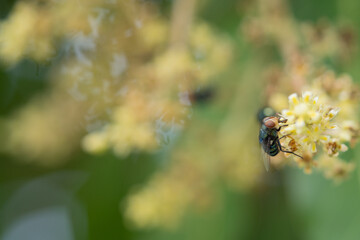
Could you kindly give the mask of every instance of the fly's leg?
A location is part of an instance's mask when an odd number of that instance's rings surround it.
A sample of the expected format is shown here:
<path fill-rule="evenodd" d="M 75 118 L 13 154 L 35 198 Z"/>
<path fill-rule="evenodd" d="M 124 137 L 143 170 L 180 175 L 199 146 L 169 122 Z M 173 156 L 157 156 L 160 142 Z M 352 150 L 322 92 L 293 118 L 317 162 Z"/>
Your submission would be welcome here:
<path fill-rule="evenodd" d="M 289 137 L 290 135 L 291 134 L 286 134 L 288 135 L 285 135 L 279 138 L 279 140 L 285 137 Z"/>
<path fill-rule="evenodd" d="M 279 139 L 277 139 L 277 142 L 280 149 L 280 151 L 287 153 L 293 154 L 294 155 L 303 159 L 303 157 L 291 151 L 289 151 L 282 149 L 282 147 L 280 143 Z"/>
<path fill-rule="evenodd" d="M 287 127 L 289 125 L 283 125 L 281 126 L 277 129 L 276 130 L 278 133 L 280 131 L 282 127 Z"/>
<path fill-rule="evenodd" d="M 286 137 L 288 137 L 292 139 L 293 141 L 293 139 L 290 135 L 292 134 L 288 134 L 283 136 L 277 139 L 279 139 L 279 144 L 280 142 L 280 140 Z M 281 147 L 280 149 L 282 149 Z M 280 145 L 280 146 L 281 146 L 282 145 Z"/>

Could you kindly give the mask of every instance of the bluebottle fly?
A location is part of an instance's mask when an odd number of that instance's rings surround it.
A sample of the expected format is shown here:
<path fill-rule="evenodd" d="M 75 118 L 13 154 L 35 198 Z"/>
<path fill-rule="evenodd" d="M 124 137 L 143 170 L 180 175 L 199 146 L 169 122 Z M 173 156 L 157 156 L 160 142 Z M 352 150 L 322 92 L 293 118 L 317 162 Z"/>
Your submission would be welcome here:
<path fill-rule="evenodd" d="M 285 125 L 278 127 L 280 123 L 286 123 L 287 119 L 281 119 L 276 116 L 265 116 L 261 121 L 261 125 L 259 135 L 259 142 L 261 145 L 263 158 L 265 167 L 268 172 L 270 165 L 270 157 L 276 156 L 280 151 L 283 152 L 292 154 L 298 157 L 303 158 L 292 151 L 285 150 L 280 143 L 280 139 L 289 136 L 285 135 L 279 138 L 278 134 L 282 127 L 287 126 Z M 260 121 L 260 113 L 258 116 Z"/>

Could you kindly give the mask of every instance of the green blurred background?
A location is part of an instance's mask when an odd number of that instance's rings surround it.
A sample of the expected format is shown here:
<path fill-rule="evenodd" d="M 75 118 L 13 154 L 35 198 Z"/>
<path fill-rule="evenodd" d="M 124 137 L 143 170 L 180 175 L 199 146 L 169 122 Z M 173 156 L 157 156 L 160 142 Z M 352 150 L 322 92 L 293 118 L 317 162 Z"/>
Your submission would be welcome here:
<path fill-rule="evenodd" d="M 229 191 L 221 181 L 214 187 L 219 199 L 225 203 L 205 211 L 188 212 L 176 230 L 139 230 L 128 224 L 122 215 L 126 196 L 134 187 L 145 183 L 159 166 L 156 154 L 135 153 L 124 159 L 120 159 L 111 153 L 95 156 L 85 153 L 79 149 L 67 162 L 57 167 L 40 167 L 30 163 L 25 163 L 1 153 L 0 182 L 0 203 L 1 231 L 4 239 L 21 239 L 14 233 L 9 235 L 8 230 L 17 219 L 36 210 L 41 211 L 46 206 L 53 206 L 53 212 L 58 218 L 48 220 L 44 227 L 50 229 L 58 237 L 50 238 L 45 234 L 43 239 L 142 239 L 146 240 L 167 239 L 311 239 L 317 240 L 346 239 L 360 239 L 360 190 L 358 169 L 349 178 L 338 186 L 315 172 L 310 175 L 304 174 L 301 170 L 287 167 L 279 172 L 266 173 L 267 184 L 250 191 L 240 192 Z M 4 66 L 0 67 L 0 114 L 3 119 L 23 106 L 36 95 L 47 89 L 48 85 L 47 72 L 50 66 L 29 60 L 25 60 L 10 69 Z M 240 54 L 236 58 L 237 71 L 223 74 L 221 78 L 233 78 L 245 68 L 249 55 L 257 54 L 256 50 L 247 49 L 238 33 L 238 29 L 245 13 L 241 11 L 241 6 L 248 4 L 249 0 L 208 0 L 203 2 L 197 17 L 205 21 L 231 36 L 236 43 Z M 360 24 L 360 2 L 355 0 L 305 0 L 301 1 L 291 0 L 289 3 L 296 20 L 314 22 L 325 17 L 332 22 L 343 21 L 352 24 L 358 32 Z M 352 61 L 343 66 L 334 65 L 336 71 L 350 73 L 358 83 L 360 78 L 360 57 L 358 53 Z M 205 103 L 195 107 L 196 114 L 217 118 L 221 118 L 222 113 L 219 109 L 213 108 Z M 3 20 L 8 15 L 16 1 L 1 0 L 0 16 Z M 169 0 L 153 0 L 162 7 L 163 14 L 168 14 L 173 2 Z M 260 105 L 261 100 L 251 99 L 253 111 L 243 114 L 254 114 Z M 346 154 L 358 162 L 360 149 L 356 148 Z M 38 225 L 29 224 L 15 231 L 24 231 Z M 67 217 L 71 220 L 64 223 L 59 220 Z M 35 222 L 41 225 L 43 220 L 39 217 Z"/>

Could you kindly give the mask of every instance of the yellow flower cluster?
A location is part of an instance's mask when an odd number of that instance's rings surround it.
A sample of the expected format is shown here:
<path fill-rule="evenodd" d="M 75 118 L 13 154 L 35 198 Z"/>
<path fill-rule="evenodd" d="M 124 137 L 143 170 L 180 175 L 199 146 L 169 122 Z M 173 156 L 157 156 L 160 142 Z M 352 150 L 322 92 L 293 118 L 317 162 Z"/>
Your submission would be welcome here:
<path fill-rule="evenodd" d="M 11 65 L 16 63 L 24 57 L 29 57 L 39 61 L 41 60 L 45 60 L 51 56 L 55 51 L 53 44 L 52 37 L 49 33 L 51 30 L 51 21 L 49 17 L 49 13 L 44 7 L 40 7 L 35 4 L 31 3 L 19 2 L 14 9 L 14 14 L 11 15 L 7 21 L 0 23 L 0 57 L 5 60 L 9 64 Z"/>
<path fill-rule="evenodd" d="M 191 102 L 191 92 L 198 86 L 206 84 L 210 79 L 223 70 L 231 61 L 231 42 L 225 37 L 216 36 L 212 29 L 203 23 L 195 26 L 191 32 L 187 48 L 171 48 L 154 55 L 151 61 L 140 65 L 133 69 L 128 70 L 129 78 L 136 78 L 135 82 L 125 78 L 123 87 L 126 91 L 122 95 L 117 106 L 113 106 L 113 113 L 110 118 L 110 122 L 98 130 L 91 132 L 84 138 L 83 145 L 84 149 L 90 152 L 100 152 L 109 148 L 113 149 L 118 156 L 126 156 L 133 150 L 152 150 L 158 146 L 159 137 L 156 133 L 163 131 L 155 126 L 160 120 L 166 127 L 171 128 L 174 124 L 183 125 L 188 118 Z M 221 64 L 217 64 L 219 59 L 222 59 Z M 205 38 L 205 44 L 200 43 Z"/>
<path fill-rule="evenodd" d="M 284 145 L 288 147 L 290 151 L 296 152 L 304 157 L 296 159 L 300 166 L 304 167 L 305 172 L 310 173 L 313 166 L 317 166 L 317 163 L 313 161 L 315 155 L 319 152 L 323 155 L 327 156 L 326 160 L 320 161 L 323 163 L 318 165 L 319 169 L 322 169 L 328 177 L 335 176 L 335 173 L 330 174 L 329 172 L 334 172 L 339 171 L 330 168 L 342 168 L 342 177 L 344 177 L 353 169 L 352 164 L 344 162 L 337 158 L 340 152 L 344 152 L 349 149 L 345 143 L 350 141 L 351 138 L 346 138 L 342 137 L 350 134 L 348 129 L 341 127 L 350 120 L 338 117 L 337 116 L 341 109 L 334 106 L 328 105 L 322 99 L 310 92 L 305 91 L 300 98 L 296 93 L 289 96 L 289 108 L 282 111 L 282 115 L 287 121 L 283 125 L 281 131 L 281 135 L 288 139 Z M 332 161 L 332 164 L 324 164 L 324 162 L 329 162 Z M 326 157 L 320 157 L 322 160 Z M 353 108 L 354 112 L 357 109 Z M 356 132 L 358 131 L 356 127 Z"/>
<path fill-rule="evenodd" d="M 164 175 L 159 174 L 153 178 L 144 189 L 136 194 L 130 195 L 127 206 L 126 205 L 125 215 L 137 228 L 148 228 L 159 227 L 172 228 L 176 227 L 179 221 L 184 214 L 192 198 L 192 193 L 193 189 L 188 187 L 184 180 L 180 178 L 178 179 Z"/>
<path fill-rule="evenodd" d="M 126 98 L 126 104 L 116 108 L 112 114 L 112 123 L 107 125 L 101 130 L 92 132 L 84 137 L 83 144 L 84 149 L 93 153 L 100 153 L 111 147 L 113 148 L 115 153 L 120 156 L 126 156 L 133 150 L 139 149 L 144 150 L 150 150 L 156 147 L 155 130 L 155 123 L 148 121 L 155 118 L 157 112 L 155 106 L 150 105 L 153 102 L 145 102 L 144 96 L 141 93 L 134 90 L 129 93 Z"/>
<path fill-rule="evenodd" d="M 51 96 L 45 95 L 36 98 L 30 103 L 7 119 L 1 119 L 2 134 L 0 151 L 8 153 L 14 156 L 20 161 L 30 162 L 47 166 L 59 165 L 66 161 L 71 154 L 77 150 L 78 144 L 84 132 L 75 123 L 80 122 L 83 117 L 84 113 L 82 108 L 70 99 L 64 99 L 62 95 L 56 96 Z"/>
<path fill-rule="evenodd" d="M 318 97 L 314 97 L 311 92 L 304 92 L 301 98 L 298 97 L 296 93 L 289 96 L 289 109 L 283 110 L 282 114 L 287 120 L 286 124 L 287 126 L 282 129 L 283 135 L 287 135 L 296 136 L 299 144 L 301 142 L 309 152 L 315 153 L 317 150 L 316 143 L 320 142 L 326 145 L 333 141 L 331 131 L 335 129 L 337 126 L 332 124 L 332 120 L 337 114 L 338 110 L 332 108 L 334 107 L 319 104 Z"/>
<path fill-rule="evenodd" d="M 82 1 L 74 6 L 73 1 L 34 1 L 17 3 L 9 18 L 1 22 L 0 33 L 0 58 L 11 67 L 26 57 L 39 61 L 47 60 L 55 54 L 57 49 L 63 49 L 49 76 L 54 79 L 51 92 L 45 96 L 50 97 L 54 96 L 72 99 L 72 104 L 83 111 L 84 118 L 73 124 L 84 126 L 88 132 L 81 143 L 85 150 L 94 153 L 98 153 L 110 148 L 119 156 L 126 156 L 133 150 L 153 150 L 161 140 L 159 134 L 168 129 L 159 129 L 183 125 L 188 118 L 191 104 L 191 92 L 208 82 L 230 64 L 233 44 L 226 36 L 221 36 L 205 23 L 194 24 L 190 29 L 187 42 L 182 47 L 172 46 L 168 38 L 171 31 L 175 31 L 166 19 L 158 16 L 155 4 L 148 4 L 140 7 L 139 2 L 96 0 Z M 30 152 L 39 141 L 22 141 L 18 138 Z M 48 117 L 47 109 L 37 111 L 38 116 L 45 121 Z M 21 121 L 15 115 L 11 120 L 20 123 L 30 121 L 22 116 Z M 49 101 L 55 109 L 62 106 L 60 102 Z M 15 136 L 15 129 L 11 128 L 8 133 Z M 13 147 L 6 151 L 17 151 Z M 38 100 L 29 105 L 39 104 Z M 27 123 L 22 126 L 31 127 Z M 48 152 L 54 148 L 47 148 Z M 30 134 L 28 138 L 35 137 Z M 32 147 L 26 147 L 29 143 Z"/>
<path fill-rule="evenodd" d="M 218 174 L 218 163 L 215 156 L 216 152 L 208 149 L 209 144 L 215 144 L 216 141 L 208 139 L 202 139 L 207 143 L 205 147 L 194 142 L 200 138 L 191 138 L 182 143 L 176 148 L 171 151 L 169 158 L 173 161 L 162 171 L 157 173 L 146 183 L 144 187 L 138 188 L 127 198 L 125 209 L 125 216 L 135 227 L 146 228 L 157 228 L 159 227 L 172 228 L 176 227 L 186 213 L 187 214 L 189 209 L 207 209 L 213 201 L 213 191 L 212 187 Z"/>
<path fill-rule="evenodd" d="M 18 1 L 8 19 L 0 22 L 0 57 L 4 63 L 11 66 L 14 65 L 24 58 L 30 58 L 39 61 L 45 61 L 52 57 L 56 54 L 56 50 L 57 44 L 60 44 L 59 40 L 65 39 L 77 34 L 84 36 L 89 35 L 96 37 L 99 35 L 97 29 L 100 20 L 96 13 L 107 8 L 110 13 L 110 10 L 115 12 L 122 7 L 125 9 L 130 6 L 124 7 L 122 0 L 115 4 L 110 1 L 98 0 L 82 1 L 77 4 L 70 0 L 58 1 L 44 1 L 37 0 L 33 1 Z"/>

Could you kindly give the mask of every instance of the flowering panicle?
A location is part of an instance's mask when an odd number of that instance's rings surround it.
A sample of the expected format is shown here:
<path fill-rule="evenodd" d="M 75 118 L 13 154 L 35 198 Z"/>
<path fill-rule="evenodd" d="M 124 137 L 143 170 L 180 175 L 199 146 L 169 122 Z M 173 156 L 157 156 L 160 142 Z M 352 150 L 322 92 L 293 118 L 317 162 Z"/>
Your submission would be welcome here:
<path fill-rule="evenodd" d="M 306 91 L 299 97 L 296 93 L 289 95 L 289 108 L 282 111 L 281 114 L 287 121 L 282 124 L 281 135 L 291 140 L 283 141 L 283 144 L 288 147 L 291 151 L 296 152 L 304 158 L 296 158 L 297 163 L 304 168 L 305 172 L 310 173 L 312 168 L 316 166 L 320 168 L 325 168 L 323 164 L 319 164 L 313 159 L 318 152 L 337 162 L 342 162 L 337 158 L 339 153 L 347 151 L 349 147 L 344 143 L 349 142 L 349 139 L 341 137 L 349 130 L 341 127 L 349 120 L 337 117 L 341 111 L 340 108 L 326 104 L 324 100 L 313 94 L 312 92 Z M 336 176 L 333 174 L 329 174 L 332 170 L 327 166 L 325 171 L 327 176 Z M 352 167 L 342 167 L 343 171 L 351 171 Z M 330 166 L 339 168 L 340 164 L 334 164 Z M 347 163 L 343 162 L 341 166 L 345 166 Z"/>
<path fill-rule="evenodd" d="M 347 26 L 332 24 L 326 20 L 321 20 L 316 23 L 299 22 L 292 15 L 286 1 L 280 0 L 269 1 L 265 0 L 258 0 L 254 6 L 254 11 L 257 15 L 246 19 L 242 25 L 242 31 L 249 42 L 259 47 L 266 47 L 269 42 L 275 45 L 283 61 L 277 65 L 272 64 L 266 76 L 265 91 L 266 102 L 278 112 L 280 112 L 287 121 L 281 131 L 281 144 L 289 150 L 303 157 L 294 159 L 308 174 L 315 167 L 323 171 L 325 176 L 336 179 L 345 177 L 353 168 L 351 164 L 339 159 L 339 154 L 354 146 L 359 136 L 358 112 L 359 104 L 359 89 L 353 82 L 350 76 L 346 75 L 338 77 L 328 69 L 326 62 L 330 59 L 341 64 L 350 59 L 357 48 L 356 41 L 356 34 L 351 25 Z M 334 164 L 320 164 L 323 156 L 329 157 Z M 280 165 L 288 161 L 274 159 L 273 163 Z M 301 96 L 292 93 L 294 93 L 301 93 Z M 344 174 L 335 174 L 339 172 Z"/>

